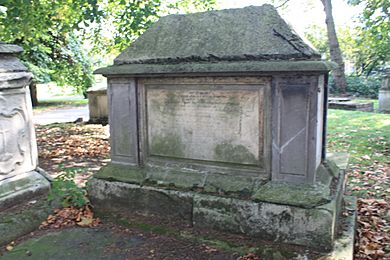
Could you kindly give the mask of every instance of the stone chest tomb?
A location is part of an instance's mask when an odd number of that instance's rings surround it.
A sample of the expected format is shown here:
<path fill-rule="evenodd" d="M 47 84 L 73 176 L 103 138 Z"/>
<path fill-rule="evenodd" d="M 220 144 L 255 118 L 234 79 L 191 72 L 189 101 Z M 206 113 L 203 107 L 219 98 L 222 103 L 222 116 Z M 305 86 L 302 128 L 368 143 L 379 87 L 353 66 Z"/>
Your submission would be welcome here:
<path fill-rule="evenodd" d="M 105 209 L 126 208 L 129 212 L 183 220 L 196 227 L 206 227 L 307 246 L 330 248 L 334 237 L 341 201 L 344 179 L 335 165 L 325 159 L 326 85 L 330 64 L 320 60 L 320 55 L 299 38 L 279 16 L 271 5 L 183 15 L 171 15 L 160 19 L 115 59 L 114 65 L 95 71 L 108 78 L 109 119 L 111 134 L 111 164 L 100 171 L 89 183 L 90 194 L 97 208 Z"/>

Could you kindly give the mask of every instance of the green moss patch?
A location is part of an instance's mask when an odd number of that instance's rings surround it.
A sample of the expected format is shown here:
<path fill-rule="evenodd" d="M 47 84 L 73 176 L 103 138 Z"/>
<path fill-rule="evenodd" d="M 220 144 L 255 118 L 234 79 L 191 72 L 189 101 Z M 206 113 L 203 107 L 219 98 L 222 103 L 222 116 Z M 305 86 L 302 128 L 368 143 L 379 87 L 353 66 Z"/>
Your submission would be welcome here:
<path fill-rule="evenodd" d="M 145 181 L 146 175 L 143 169 L 139 168 L 134 168 L 127 166 L 122 166 L 111 164 L 104 167 L 93 176 L 96 178 L 111 181 L 119 181 L 129 183 L 137 184 L 141 184 Z"/>
<path fill-rule="evenodd" d="M 221 143 L 223 144 L 218 144 L 215 148 L 214 154 L 214 158 L 218 161 L 230 162 L 234 163 L 247 164 L 254 164 L 254 165 L 258 164 L 258 160 L 256 158 L 245 146 L 241 145 L 235 145 L 227 143 Z"/>
<path fill-rule="evenodd" d="M 289 205 L 301 207 L 306 208 L 313 208 L 317 206 L 325 204 L 331 201 L 330 193 L 330 189 L 328 187 L 319 184 L 315 185 L 297 184 L 278 182 L 270 182 L 260 187 L 260 188 L 252 197 L 253 200 L 259 202 L 267 202 L 285 205 Z"/>

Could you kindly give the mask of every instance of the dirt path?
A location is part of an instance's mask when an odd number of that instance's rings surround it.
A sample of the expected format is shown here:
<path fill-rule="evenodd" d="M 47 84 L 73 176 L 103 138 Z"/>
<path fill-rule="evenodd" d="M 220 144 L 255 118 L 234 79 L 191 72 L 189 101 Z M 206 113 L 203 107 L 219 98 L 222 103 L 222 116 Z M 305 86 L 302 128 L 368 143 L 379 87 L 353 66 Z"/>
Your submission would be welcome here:
<path fill-rule="evenodd" d="M 33 120 L 34 124 L 45 125 L 56 123 L 74 122 L 81 117 L 85 122 L 89 120 L 89 114 L 88 105 L 84 105 L 82 106 L 72 106 L 60 108 L 44 110 L 42 111 L 34 111 Z"/>

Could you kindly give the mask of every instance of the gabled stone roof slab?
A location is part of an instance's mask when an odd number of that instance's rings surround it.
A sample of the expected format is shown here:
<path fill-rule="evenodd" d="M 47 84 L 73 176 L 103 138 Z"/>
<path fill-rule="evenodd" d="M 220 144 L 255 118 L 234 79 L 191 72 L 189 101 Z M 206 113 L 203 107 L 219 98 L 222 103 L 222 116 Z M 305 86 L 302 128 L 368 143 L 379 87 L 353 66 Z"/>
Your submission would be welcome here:
<path fill-rule="evenodd" d="M 182 15 L 170 15 L 161 18 L 146 31 L 114 60 L 114 65 L 97 70 L 95 73 L 107 75 L 116 74 L 143 75 L 160 73 L 197 72 L 229 72 L 233 70 L 254 72 L 261 71 L 284 71 L 288 70 L 309 71 L 328 71 L 330 67 L 320 60 L 320 55 L 301 39 L 287 24 L 279 15 L 274 7 L 268 4 L 258 7 L 252 6 L 239 9 L 230 9 Z M 266 62 L 274 62 L 268 66 Z M 288 62 L 295 65 L 287 65 Z M 303 61 L 312 63 L 301 63 Z"/>

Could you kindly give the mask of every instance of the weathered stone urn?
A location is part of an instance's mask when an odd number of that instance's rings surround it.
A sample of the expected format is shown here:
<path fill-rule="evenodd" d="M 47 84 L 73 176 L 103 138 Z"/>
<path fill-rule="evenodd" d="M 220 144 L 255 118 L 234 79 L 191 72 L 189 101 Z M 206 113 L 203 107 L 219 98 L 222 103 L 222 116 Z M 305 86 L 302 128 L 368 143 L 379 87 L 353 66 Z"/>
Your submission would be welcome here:
<path fill-rule="evenodd" d="M 114 60 L 114 65 L 95 71 L 108 77 L 109 121 L 111 132 L 111 164 L 99 171 L 89 183 L 89 192 L 97 210 L 121 211 L 181 221 L 200 228 L 210 228 L 283 242 L 326 249 L 331 248 L 336 233 L 344 186 L 344 172 L 325 157 L 325 137 L 328 73 L 332 65 L 320 60 L 320 55 L 298 37 L 270 5 L 182 15 L 171 15 L 161 18 Z"/>
<path fill-rule="evenodd" d="M 0 43 L 0 245 L 8 242 L 37 228 L 41 222 L 45 219 L 50 210 L 41 197 L 44 197 L 50 189 L 50 184 L 48 180 L 40 174 L 41 170 L 37 168 L 37 163 L 38 159 L 34 128 L 32 122 L 32 109 L 28 87 L 32 74 L 28 72 L 26 67 L 19 61 L 16 55 L 22 52 L 22 48 L 15 45 Z"/>
<path fill-rule="evenodd" d="M 36 172 L 38 159 L 34 128 L 32 122 L 32 107 L 28 87 L 32 75 L 18 59 L 15 55 L 22 52 L 22 48 L 15 45 L 0 43 L 0 209 L 19 203 L 18 198 L 29 198 L 47 192 L 50 186 L 46 179 Z"/>

